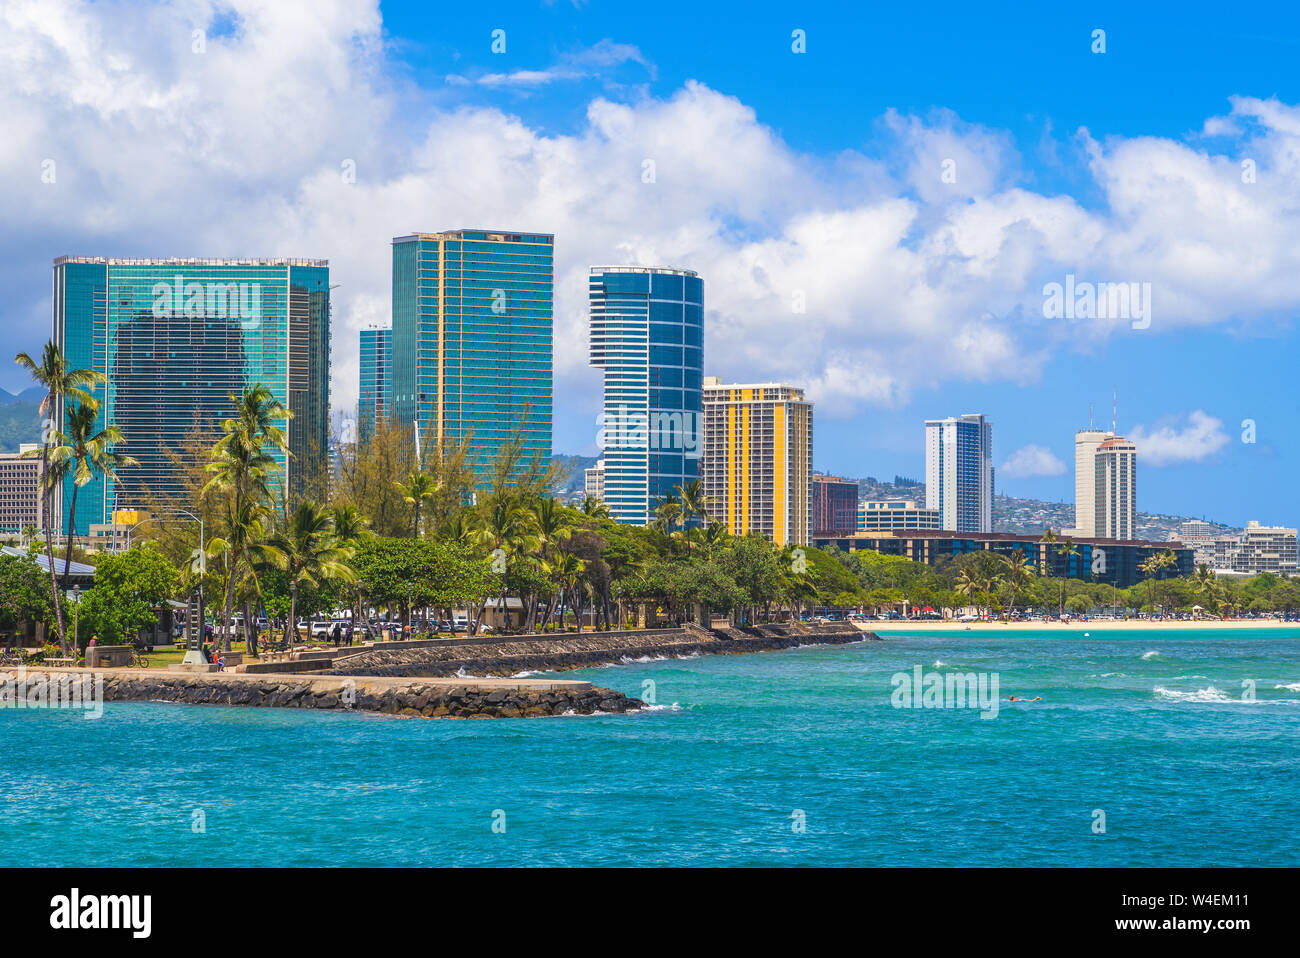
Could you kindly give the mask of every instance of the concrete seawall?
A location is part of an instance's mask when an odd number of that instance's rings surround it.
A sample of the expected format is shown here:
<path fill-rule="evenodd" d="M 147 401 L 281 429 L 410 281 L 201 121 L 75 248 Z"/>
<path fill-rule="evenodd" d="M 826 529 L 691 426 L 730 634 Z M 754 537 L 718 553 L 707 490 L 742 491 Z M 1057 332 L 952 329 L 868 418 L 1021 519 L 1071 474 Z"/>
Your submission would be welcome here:
<path fill-rule="evenodd" d="M 0 680 L 13 688 L 20 676 L 25 688 L 34 690 L 39 682 L 51 685 L 60 677 L 102 679 L 103 701 L 155 701 L 176 703 L 362 711 L 416 717 L 490 718 L 626 712 L 641 709 L 643 702 L 589 682 L 534 679 L 503 680 L 409 679 L 374 677 L 321 677 L 314 675 L 254 675 L 227 673 L 180 673 L 132 669 L 45 669 L 34 667 L 20 671 L 12 668 L 0 670 Z"/>
<path fill-rule="evenodd" d="M 767 626 L 743 629 L 708 629 L 691 625 L 682 628 L 607 632 L 562 633 L 533 636 L 514 636 L 475 640 L 457 639 L 416 648 L 388 649 L 382 645 L 338 659 L 322 674 L 366 676 L 510 676 L 522 672 L 567 670 L 620 663 L 645 658 L 678 658 L 696 655 L 741 654 L 786 649 L 817 644 L 845 644 L 879 638 L 872 633 L 861 631 L 852 626 Z"/>

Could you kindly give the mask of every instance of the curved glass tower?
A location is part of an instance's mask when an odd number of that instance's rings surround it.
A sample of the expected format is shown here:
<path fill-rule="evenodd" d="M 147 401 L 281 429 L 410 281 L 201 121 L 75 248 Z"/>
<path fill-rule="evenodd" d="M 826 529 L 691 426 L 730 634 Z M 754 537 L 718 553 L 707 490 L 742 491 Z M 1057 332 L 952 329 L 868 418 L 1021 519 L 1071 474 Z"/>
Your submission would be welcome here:
<path fill-rule="evenodd" d="M 604 371 L 603 451 L 605 500 L 617 521 L 646 526 L 653 517 L 653 501 L 700 477 L 700 458 L 703 451 L 702 371 L 703 367 L 703 282 L 692 270 L 650 267 L 611 266 L 590 268 L 589 295 L 591 329 L 590 364 Z"/>

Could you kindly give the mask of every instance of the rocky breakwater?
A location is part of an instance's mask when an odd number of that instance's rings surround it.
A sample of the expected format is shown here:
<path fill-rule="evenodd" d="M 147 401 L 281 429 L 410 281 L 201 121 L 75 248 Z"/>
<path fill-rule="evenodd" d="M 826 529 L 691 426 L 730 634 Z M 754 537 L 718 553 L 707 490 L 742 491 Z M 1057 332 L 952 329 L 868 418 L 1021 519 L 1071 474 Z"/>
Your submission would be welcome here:
<path fill-rule="evenodd" d="M 137 701 L 370 712 L 412 717 L 492 718 L 550 716 L 570 714 L 621 713 L 641 709 L 643 702 L 588 682 L 533 680 L 492 681 L 435 679 L 413 680 L 293 675 L 250 675 L 223 673 L 184 674 L 144 670 L 31 669 L 9 678 L 27 683 L 56 680 L 61 674 L 72 678 L 93 677 L 105 701 Z"/>
<path fill-rule="evenodd" d="M 450 639 L 417 648 L 385 649 L 382 643 L 362 653 L 341 657 L 323 674 L 363 676 L 510 676 L 528 672 L 559 671 L 652 659 L 683 658 L 697 655 L 738 654 L 778 650 L 817 644 L 844 644 L 880 638 L 873 633 L 860 631 L 849 624 L 841 626 L 776 625 L 747 628 L 704 628 L 691 624 L 679 628 L 467 638 Z"/>

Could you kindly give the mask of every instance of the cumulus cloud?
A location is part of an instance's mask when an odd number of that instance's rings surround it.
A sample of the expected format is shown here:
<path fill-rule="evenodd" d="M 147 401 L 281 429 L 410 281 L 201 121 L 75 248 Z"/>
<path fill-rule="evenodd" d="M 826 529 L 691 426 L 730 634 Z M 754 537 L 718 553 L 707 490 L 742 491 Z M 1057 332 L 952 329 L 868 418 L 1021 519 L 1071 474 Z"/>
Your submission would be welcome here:
<path fill-rule="evenodd" d="M 914 390 L 959 381 L 1031 381 L 1052 355 L 1105 335 L 1162 335 L 1188 326 L 1280 320 L 1300 305 L 1300 109 L 1277 101 L 1240 98 L 1189 141 L 1143 137 L 1096 140 L 1085 132 L 1061 148 L 1093 178 L 1098 203 L 1028 189 L 1012 139 L 944 112 L 863 120 L 864 148 L 823 157 L 794 150 L 743 101 L 696 81 L 658 95 L 570 85 L 587 102 L 583 119 L 559 132 L 481 101 L 492 92 L 483 82 L 415 88 L 389 51 L 377 2 L 321 0 L 310 5 L 194 0 L 154 6 L 12 0 L 0 8 L 0 111 L 8 126 L 0 144 L 0 280 L 7 292 L 0 320 L 24 348 L 35 349 L 48 334 L 50 261 L 59 254 L 327 257 L 336 283 L 333 397 L 337 408 L 356 402 L 356 331 L 388 316 L 393 235 L 480 226 L 556 234 L 555 363 L 558 415 L 593 417 L 600 376 L 587 367 L 586 268 L 611 263 L 686 266 L 705 277 L 707 372 L 728 378 L 801 382 L 828 416 L 905 403 Z M 1042 286 L 1070 272 L 1081 281 L 1151 282 L 1151 328 L 1096 321 L 1068 326 L 1043 320 Z M 530 74 L 499 73 L 498 90 L 628 63 L 654 70 L 636 48 L 609 40 Z M 1240 155 L 1256 160 L 1258 183 L 1242 182 Z M 46 159 L 57 167 L 56 182 L 41 182 Z M 941 179 L 945 159 L 954 159 L 955 183 Z M 195 29 L 207 31 L 204 52 L 194 51 Z M 356 182 L 339 175 L 350 160 Z"/>
<path fill-rule="evenodd" d="M 1230 440 L 1221 420 L 1198 409 L 1151 428 L 1139 426 L 1129 431 L 1128 437 L 1137 447 L 1140 463 L 1156 466 L 1204 461 L 1226 446 Z"/>
<path fill-rule="evenodd" d="M 998 475 L 1022 478 L 1063 475 L 1066 471 L 1066 464 L 1047 447 L 1036 444 L 1028 444 L 1013 452 L 998 469 Z"/>

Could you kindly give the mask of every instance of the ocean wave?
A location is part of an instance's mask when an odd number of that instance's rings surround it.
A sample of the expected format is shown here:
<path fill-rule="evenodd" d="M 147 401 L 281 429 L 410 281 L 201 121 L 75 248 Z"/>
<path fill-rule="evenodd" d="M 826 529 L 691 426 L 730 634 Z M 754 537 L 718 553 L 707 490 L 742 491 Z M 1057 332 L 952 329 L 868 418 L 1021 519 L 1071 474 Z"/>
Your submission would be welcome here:
<path fill-rule="evenodd" d="M 1160 656 L 1160 652 L 1153 650 L 1143 653 L 1140 657 L 1144 660 L 1150 660 L 1156 658 Z"/>
<path fill-rule="evenodd" d="M 682 707 L 676 701 L 670 705 L 656 704 L 649 704 L 643 705 L 639 711 L 649 712 L 668 711 L 683 711 Z"/>
<path fill-rule="evenodd" d="M 936 660 L 931 667 L 937 668 L 944 667 L 948 664 L 940 660 Z"/>
<path fill-rule="evenodd" d="M 1295 683 L 1274 685 L 1274 689 L 1291 691 L 1296 692 L 1300 692 L 1300 682 Z"/>
<path fill-rule="evenodd" d="M 1240 701 L 1212 685 L 1203 689 L 1192 691 L 1173 690 L 1160 686 L 1155 687 L 1154 692 L 1163 698 L 1174 701 L 1226 703 Z"/>

